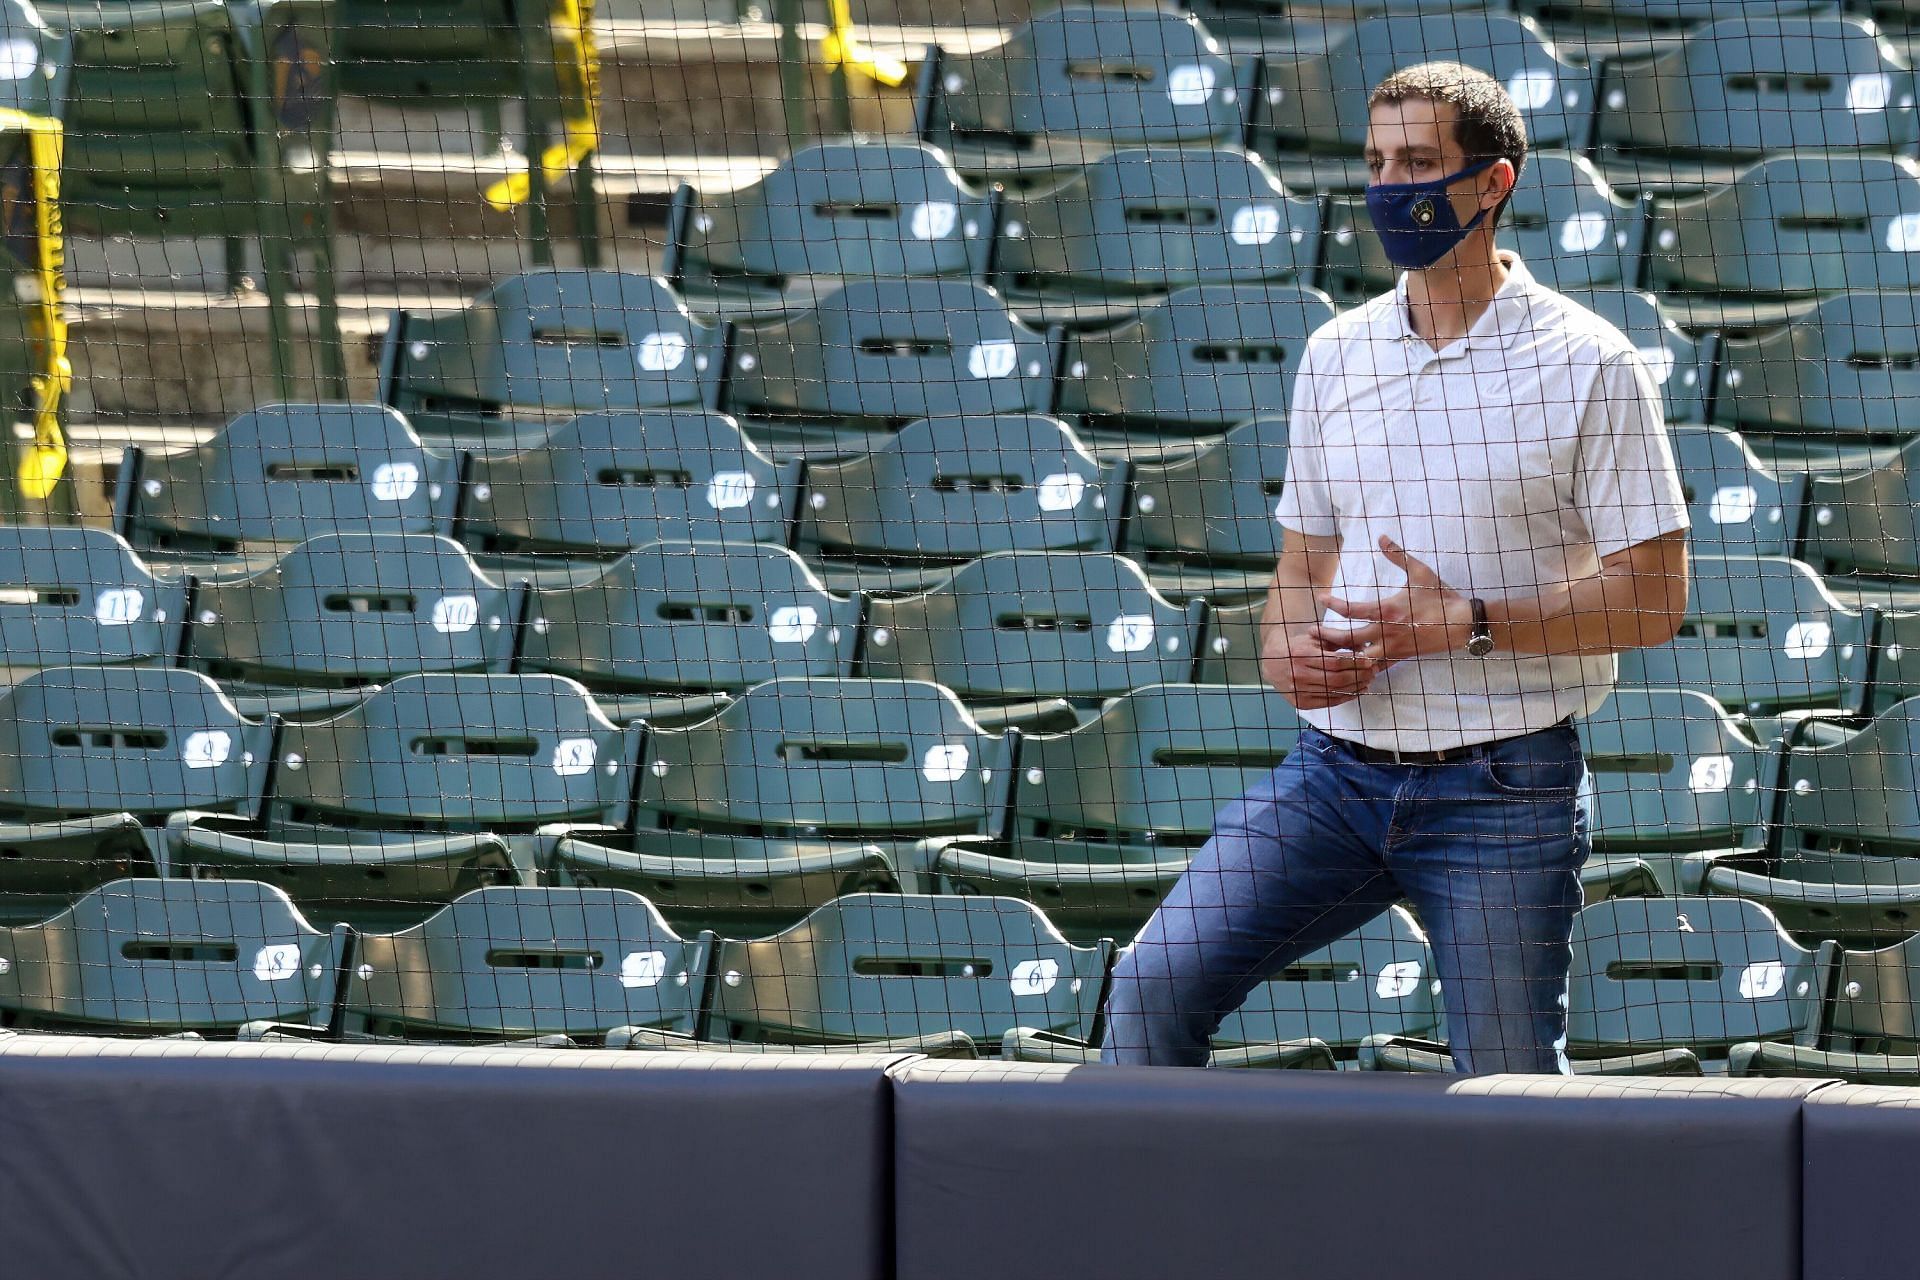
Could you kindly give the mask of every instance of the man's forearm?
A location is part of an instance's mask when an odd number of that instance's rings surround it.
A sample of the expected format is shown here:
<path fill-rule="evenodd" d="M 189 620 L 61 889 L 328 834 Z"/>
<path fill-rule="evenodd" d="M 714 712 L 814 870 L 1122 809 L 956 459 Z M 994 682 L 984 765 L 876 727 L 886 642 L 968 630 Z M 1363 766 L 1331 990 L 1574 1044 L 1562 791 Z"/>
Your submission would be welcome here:
<path fill-rule="evenodd" d="M 1687 597 L 1684 570 L 1673 583 L 1627 566 L 1604 568 L 1591 576 L 1534 593 L 1486 601 L 1496 652 L 1557 656 L 1599 656 L 1666 643 L 1674 634 Z"/>

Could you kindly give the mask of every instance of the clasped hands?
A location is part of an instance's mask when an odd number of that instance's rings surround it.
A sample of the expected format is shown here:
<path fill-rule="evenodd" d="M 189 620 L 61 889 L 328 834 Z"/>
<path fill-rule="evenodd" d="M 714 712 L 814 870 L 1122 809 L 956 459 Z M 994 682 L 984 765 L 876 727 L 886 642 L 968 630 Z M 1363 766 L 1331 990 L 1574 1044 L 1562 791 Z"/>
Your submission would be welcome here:
<path fill-rule="evenodd" d="M 1431 567 L 1411 555 L 1387 536 L 1378 539 L 1382 556 L 1405 572 L 1408 582 L 1403 590 L 1375 601 L 1356 601 L 1332 595 L 1321 597 L 1321 606 L 1358 625 L 1328 625 L 1323 622 L 1284 631 L 1284 651 L 1270 655 L 1266 667 L 1270 681 L 1299 710 L 1317 710 L 1349 701 L 1363 694 L 1382 670 L 1405 659 L 1463 649 L 1473 629 L 1469 598 L 1447 587 Z"/>

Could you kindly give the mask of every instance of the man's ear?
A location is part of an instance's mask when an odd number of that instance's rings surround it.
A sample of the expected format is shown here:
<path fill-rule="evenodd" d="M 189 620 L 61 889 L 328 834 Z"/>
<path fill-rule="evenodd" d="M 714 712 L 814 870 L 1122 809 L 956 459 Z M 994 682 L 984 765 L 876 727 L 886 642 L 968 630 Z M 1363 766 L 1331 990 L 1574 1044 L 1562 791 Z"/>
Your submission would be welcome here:
<path fill-rule="evenodd" d="M 1511 194 L 1517 182 L 1517 170 L 1511 161 L 1503 157 L 1497 161 L 1481 175 L 1482 187 L 1480 202 L 1482 209 L 1491 210 Z"/>

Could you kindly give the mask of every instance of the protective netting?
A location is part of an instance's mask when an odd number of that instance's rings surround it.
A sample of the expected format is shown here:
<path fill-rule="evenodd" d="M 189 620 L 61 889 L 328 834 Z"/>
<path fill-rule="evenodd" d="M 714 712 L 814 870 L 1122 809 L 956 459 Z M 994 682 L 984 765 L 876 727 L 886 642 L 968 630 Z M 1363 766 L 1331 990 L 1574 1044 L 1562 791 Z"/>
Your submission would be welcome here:
<path fill-rule="evenodd" d="M 932 6 L 465 0 L 5 0 L 0 55 L 0 377 L 15 429 L 0 538 L 0 1026 L 123 1034 L 501 1041 L 747 1051 L 902 1043 L 941 1053 L 1195 1062 L 1257 1066 L 1847 1074 L 1920 1081 L 1920 700 L 1920 498 L 1908 442 L 1920 429 L 1920 112 L 1910 60 L 1920 4 L 1693 1 L 1239 3 L 1025 10 L 1023 0 Z M 1443 67 L 1369 105 L 1390 74 Z"/>

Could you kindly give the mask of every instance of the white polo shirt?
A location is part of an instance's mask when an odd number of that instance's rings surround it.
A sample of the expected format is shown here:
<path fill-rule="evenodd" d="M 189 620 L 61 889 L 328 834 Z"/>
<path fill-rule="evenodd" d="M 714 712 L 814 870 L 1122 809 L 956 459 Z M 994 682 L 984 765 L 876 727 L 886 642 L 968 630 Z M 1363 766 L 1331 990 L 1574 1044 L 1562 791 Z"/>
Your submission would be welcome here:
<path fill-rule="evenodd" d="M 1459 592 L 1494 600 L 1591 575 L 1605 556 L 1689 525 L 1656 382 L 1629 339 L 1610 323 L 1536 282 L 1517 257 L 1507 252 L 1508 281 L 1466 337 L 1436 353 L 1409 325 L 1404 285 L 1324 324 L 1307 345 L 1292 400 L 1286 480 L 1276 515 L 1281 525 L 1304 534 L 1342 538 L 1334 595 L 1367 600 L 1400 591 L 1406 576 L 1379 553 L 1378 538 L 1386 533 Z M 1359 699 L 1302 716 L 1325 733 L 1384 749 L 1432 751 L 1527 733 L 1597 708 L 1618 679 L 1616 658 L 1501 654 L 1482 660 L 1459 653 L 1406 660 L 1383 671 Z"/>

